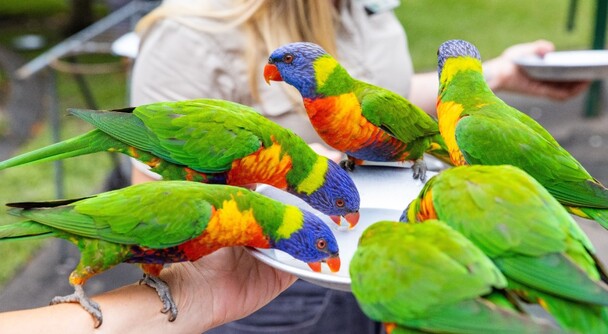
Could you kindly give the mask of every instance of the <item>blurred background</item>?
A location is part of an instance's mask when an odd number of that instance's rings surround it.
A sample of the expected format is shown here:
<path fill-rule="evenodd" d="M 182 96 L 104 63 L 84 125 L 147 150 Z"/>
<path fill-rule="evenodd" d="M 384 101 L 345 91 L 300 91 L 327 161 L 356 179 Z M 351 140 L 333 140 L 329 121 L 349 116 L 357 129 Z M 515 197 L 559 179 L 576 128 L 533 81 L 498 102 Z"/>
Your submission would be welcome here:
<path fill-rule="evenodd" d="M 83 122 L 67 116 L 66 108 L 120 108 L 128 105 L 128 73 L 133 60 L 113 53 L 112 44 L 131 29 L 138 18 L 159 2 L 139 0 L 1 0 L 0 5 L 0 160 L 46 145 L 60 138 L 64 139 L 91 129 Z M 458 1 L 424 0 L 404 0 L 396 11 L 408 34 L 409 45 L 416 72 L 436 70 L 436 48 L 445 40 L 455 38 L 468 40 L 478 47 L 484 60 L 495 57 L 510 45 L 542 38 L 554 41 L 557 50 L 604 48 L 607 0 L 540 0 L 534 1 L 464 0 Z M 595 89 L 565 103 L 559 103 L 513 95 L 501 96 L 509 103 L 535 118 L 599 180 L 608 184 L 608 124 L 605 107 L 606 94 L 603 83 L 598 82 Z M 102 191 L 111 179 L 114 162 L 111 154 L 96 154 L 66 160 L 59 175 L 53 163 L 15 168 L 0 172 L 0 202 L 45 200 L 57 197 L 81 197 Z M 4 255 L 0 265 L 0 311 L 37 305 L 16 304 L 7 307 L 6 300 L 13 298 L 2 291 L 44 252 L 55 252 L 51 256 L 61 257 L 66 250 L 48 241 L 0 244 L 0 254 Z M 57 276 L 67 284 L 67 275 L 75 263 L 66 263 L 66 267 Z M 13 221 L 0 205 L 0 225 Z M 92 284 L 86 289 L 102 290 L 110 286 Z M 583 227 L 594 234 L 603 235 L 585 222 Z M 117 277 L 114 284 L 122 284 Z"/>

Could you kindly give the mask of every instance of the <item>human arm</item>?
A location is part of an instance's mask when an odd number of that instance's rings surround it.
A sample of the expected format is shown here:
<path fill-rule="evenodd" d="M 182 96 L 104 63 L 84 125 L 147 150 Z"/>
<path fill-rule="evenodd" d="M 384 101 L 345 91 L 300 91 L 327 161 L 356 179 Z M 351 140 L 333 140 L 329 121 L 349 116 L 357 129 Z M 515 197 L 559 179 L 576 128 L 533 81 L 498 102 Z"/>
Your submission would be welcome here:
<path fill-rule="evenodd" d="M 532 54 L 543 55 L 554 50 L 554 46 L 551 42 L 544 40 L 538 40 L 533 42 L 514 45 L 504 50 L 501 55 L 483 63 L 484 74 L 491 89 L 496 92 L 512 92 L 558 100 L 564 100 L 574 97 L 589 87 L 590 82 L 586 81 L 566 82 L 556 82 L 536 80 L 526 75 L 514 62 L 515 58 Z M 412 102 L 428 112 L 434 115 L 438 88 L 438 80 L 436 71 L 414 75 L 412 79 L 412 86 L 409 97 Z"/>
<path fill-rule="evenodd" d="M 292 284 L 297 279 L 293 275 L 277 270 L 258 261 L 241 247 L 229 247 L 217 251 L 193 263 L 188 262 L 175 264 L 161 272 L 161 278 L 168 283 L 178 308 L 178 316 L 174 322 L 169 322 L 167 315 L 160 312 L 162 306 L 154 290 L 144 285 L 129 285 L 91 298 L 99 303 L 104 316 L 103 324 L 94 330 L 92 317 L 76 303 L 61 304 L 28 310 L 0 313 L 0 333 L 116 333 L 200 333 L 225 323 L 245 317 L 263 306 Z"/>
<path fill-rule="evenodd" d="M 514 62 L 515 59 L 525 55 L 536 54 L 541 56 L 554 50 L 554 44 L 545 40 L 538 40 L 533 42 L 514 45 L 508 48 L 498 57 L 485 62 L 483 66 L 487 81 L 491 89 L 495 91 L 503 91 L 521 93 L 528 95 L 543 97 L 558 100 L 566 100 L 579 94 L 589 86 L 590 81 L 557 82 L 536 80 L 526 75 Z"/>

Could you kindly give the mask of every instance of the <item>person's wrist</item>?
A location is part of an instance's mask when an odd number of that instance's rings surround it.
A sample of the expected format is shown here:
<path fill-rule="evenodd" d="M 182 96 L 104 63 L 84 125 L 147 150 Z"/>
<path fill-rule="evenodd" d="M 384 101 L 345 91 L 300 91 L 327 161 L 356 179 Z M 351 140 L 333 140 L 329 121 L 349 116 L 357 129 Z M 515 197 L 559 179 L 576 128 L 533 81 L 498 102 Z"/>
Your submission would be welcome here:
<path fill-rule="evenodd" d="M 503 64 L 500 63 L 505 61 L 499 57 L 488 61 L 483 63 L 483 70 L 484 78 L 489 87 L 493 91 L 498 91 L 504 88 L 505 77 L 503 74 L 502 68 Z"/>
<path fill-rule="evenodd" d="M 197 276 L 196 270 L 191 262 L 175 263 L 170 267 L 163 270 L 160 277 L 168 284 L 178 311 L 178 315 L 174 323 L 188 332 L 194 332 L 201 333 L 216 326 L 212 307 L 213 299 L 210 286 L 207 281 Z"/>

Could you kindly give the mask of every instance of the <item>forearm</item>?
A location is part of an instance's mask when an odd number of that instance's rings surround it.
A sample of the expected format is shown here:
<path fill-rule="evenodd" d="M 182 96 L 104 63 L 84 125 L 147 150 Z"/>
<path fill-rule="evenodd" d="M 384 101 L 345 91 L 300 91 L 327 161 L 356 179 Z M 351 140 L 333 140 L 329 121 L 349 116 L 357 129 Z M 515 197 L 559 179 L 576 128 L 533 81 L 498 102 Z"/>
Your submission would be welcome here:
<path fill-rule="evenodd" d="M 203 303 L 196 307 L 180 307 L 179 293 L 173 293 L 179 312 L 177 318 L 174 322 L 168 322 L 168 315 L 160 312 L 162 305 L 155 290 L 145 285 L 132 284 L 91 298 L 99 303 L 103 316 L 103 324 L 95 329 L 93 318 L 78 303 L 66 303 L 32 309 L 0 313 L 0 333 L 43 333 L 47 334 L 118 333 L 144 333 L 148 334 L 161 333 L 201 333 L 209 329 L 208 325 L 212 322 L 210 312 L 203 312 Z M 180 288 L 178 279 L 171 275 L 162 275 L 173 291 Z M 197 298 L 202 302 L 205 298 Z"/>
<path fill-rule="evenodd" d="M 427 73 L 415 74 L 412 79 L 412 84 L 408 98 L 411 102 L 421 108 L 426 112 L 436 117 L 436 106 L 438 87 L 438 78 L 436 72 L 429 72 Z"/>

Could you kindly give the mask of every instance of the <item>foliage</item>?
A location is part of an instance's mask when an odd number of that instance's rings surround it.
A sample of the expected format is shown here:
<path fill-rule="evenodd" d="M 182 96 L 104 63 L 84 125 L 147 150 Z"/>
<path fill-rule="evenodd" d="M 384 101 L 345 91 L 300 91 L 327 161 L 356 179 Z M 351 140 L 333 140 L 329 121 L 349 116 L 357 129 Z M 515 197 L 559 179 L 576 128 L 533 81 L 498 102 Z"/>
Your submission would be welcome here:
<path fill-rule="evenodd" d="M 433 70 L 436 66 L 436 54 L 438 46 L 443 42 L 450 39 L 464 39 L 476 45 L 485 60 L 499 55 L 504 49 L 513 44 L 531 41 L 538 39 L 546 39 L 555 43 L 557 50 L 590 48 L 592 38 L 593 20 L 588 19 L 595 16 L 595 8 L 590 1 L 578 1 L 574 28 L 571 32 L 566 29 L 566 25 L 570 1 L 541 0 L 533 1 L 468 0 L 456 1 L 428 0 L 404 0 L 396 13 L 406 30 L 411 54 L 416 70 Z"/>

